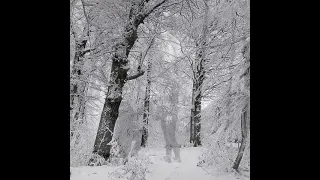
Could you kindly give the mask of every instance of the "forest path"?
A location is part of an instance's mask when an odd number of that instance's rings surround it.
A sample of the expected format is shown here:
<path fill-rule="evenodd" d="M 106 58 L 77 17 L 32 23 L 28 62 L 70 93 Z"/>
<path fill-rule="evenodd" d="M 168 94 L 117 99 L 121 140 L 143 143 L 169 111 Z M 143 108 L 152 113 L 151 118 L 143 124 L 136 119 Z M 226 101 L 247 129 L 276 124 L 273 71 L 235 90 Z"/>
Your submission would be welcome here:
<path fill-rule="evenodd" d="M 165 162 L 164 158 L 165 156 L 165 148 L 152 148 L 148 149 L 146 155 L 150 156 L 150 162 L 151 162 L 148 166 L 148 172 L 146 176 L 146 180 L 237 180 L 232 174 L 225 174 L 217 176 L 214 176 L 208 173 L 202 168 L 197 166 L 198 161 L 198 157 L 200 156 L 202 148 L 196 147 L 191 147 L 187 148 L 181 148 L 181 154 L 180 152 L 182 162 L 173 161 L 170 163 Z M 83 167 L 71 168 L 72 174 L 70 180 L 103 180 L 110 179 L 109 174 L 119 167 L 104 166 L 92 167 L 87 166 Z"/>
<path fill-rule="evenodd" d="M 191 148 L 182 148 L 180 154 L 182 162 L 173 161 L 170 163 L 164 162 L 165 152 L 165 148 L 155 148 L 151 150 L 150 158 L 152 163 L 149 166 L 150 173 L 148 174 L 146 178 L 152 180 L 209 180 L 216 179 L 200 167 L 197 166 L 198 161 L 198 157 L 199 157 L 201 153 L 201 149 L 199 148 L 189 147 Z"/>
<path fill-rule="evenodd" d="M 190 147 L 188 148 L 182 148 L 180 154 L 182 162 L 171 161 L 173 162 L 169 163 L 164 161 L 165 152 L 165 148 L 155 148 L 151 149 L 149 154 L 152 164 L 149 164 L 148 168 L 150 172 L 146 177 L 147 180 L 235 180 L 236 178 L 231 174 L 222 174 L 218 176 L 214 176 L 210 174 L 200 167 L 196 166 L 199 161 L 198 158 L 201 154 L 201 149 L 203 148 L 197 147 Z"/>

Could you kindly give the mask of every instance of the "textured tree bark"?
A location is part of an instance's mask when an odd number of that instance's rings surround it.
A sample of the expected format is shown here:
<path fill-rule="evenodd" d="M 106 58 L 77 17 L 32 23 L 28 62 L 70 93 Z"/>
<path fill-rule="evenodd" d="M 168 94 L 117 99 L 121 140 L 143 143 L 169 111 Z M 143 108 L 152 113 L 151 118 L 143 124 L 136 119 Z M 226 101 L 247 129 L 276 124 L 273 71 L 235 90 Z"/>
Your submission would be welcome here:
<path fill-rule="evenodd" d="M 193 112 L 191 113 L 193 117 L 194 135 L 193 133 L 194 147 L 202 146 L 201 145 L 201 138 L 200 134 L 201 130 L 201 109 L 202 91 L 202 87 L 204 79 L 205 69 L 204 71 L 205 55 L 205 47 L 207 39 L 208 29 L 207 25 L 208 21 L 208 15 L 209 7 L 206 1 L 205 2 L 205 12 L 204 19 L 205 17 L 202 27 L 202 35 L 201 35 L 199 44 L 196 45 L 199 46 L 199 50 L 198 50 L 194 65 L 195 65 L 194 71 L 193 85 L 192 102 L 193 102 L 192 106 L 193 106 L 192 110 Z"/>
<path fill-rule="evenodd" d="M 192 111 L 193 131 L 193 137 L 194 147 L 201 146 L 201 140 L 200 136 L 201 126 L 200 120 L 201 122 L 201 109 L 202 91 L 202 87 L 204 79 L 204 66 L 203 68 L 204 60 L 204 54 L 205 52 L 203 48 L 201 47 L 199 52 L 198 53 L 195 64 L 196 64 L 196 66 L 194 74 L 193 84 L 192 101 Z M 204 33 L 202 39 L 201 45 L 205 45 L 205 40 Z"/>
<path fill-rule="evenodd" d="M 148 138 L 148 125 L 149 115 L 150 97 L 151 83 L 151 79 L 150 79 L 152 64 L 151 60 L 148 61 L 147 76 L 147 82 L 145 95 L 144 106 L 143 123 L 144 124 L 143 127 L 142 135 L 141 144 L 142 147 L 146 147 L 146 143 Z"/>
<path fill-rule="evenodd" d="M 84 54 L 83 52 L 86 46 L 87 40 L 83 40 L 79 41 L 76 40 L 76 48 L 73 65 L 71 73 L 70 82 L 71 86 L 70 87 L 70 114 L 71 122 L 72 124 L 78 121 L 78 119 L 82 119 L 84 118 L 85 100 L 84 98 L 85 94 L 85 82 L 81 81 L 82 76 L 85 74 L 84 69 Z M 73 131 L 75 130 L 72 125 L 71 130 L 71 136 L 72 138 L 74 134 Z"/>
<path fill-rule="evenodd" d="M 112 137 L 116 121 L 118 117 L 119 109 L 120 104 L 122 100 L 122 90 L 124 85 L 127 80 L 127 72 L 129 69 L 127 68 L 128 62 L 127 58 L 130 51 L 133 45 L 137 38 L 137 26 L 134 25 L 132 19 L 125 29 L 124 35 L 124 39 L 113 47 L 115 51 L 112 58 L 112 62 L 111 75 L 107 93 L 100 121 L 96 138 L 93 152 L 105 158 L 105 160 L 109 159 L 111 146 L 107 144 L 112 140 Z"/>
<path fill-rule="evenodd" d="M 241 143 L 238 153 L 233 166 L 232 168 L 238 171 L 239 166 L 246 146 L 247 132 L 246 123 L 247 117 L 247 113 L 246 108 L 241 117 L 241 132 L 242 136 Z"/>
<path fill-rule="evenodd" d="M 115 125 L 116 120 L 118 116 L 118 110 L 121 102 L 121 98 L 122 97 L 118 98 L 119 99 L 107 98 L 106 99 L 103 109 L 96 138 L 94 146 L 94 150 L 93 153 L 97 153 L 99 155 L 103 157 L 107 160 L 109 158 L 110 154 L 111 145 L 107 145 L 112 139 L 112 137 Z"/>
<path fill-rule="evenodd" d="M 73 37 L 75 41 L 75 53 L 72 67 L 70 77 L 70 121 L 71 125 L 70 132 L 70 139 L 71 141 L 75 135 L 77 140 L 80 133 L 74 134 L 77 125 L 80 125 L 85 122 L 83 121 L 85 112 L 85 99 L 86 83 L 82 80 L 86 74 L 86 70 L 84 66 L 85 62 L 85 54 L 86 54 L 85 50 L 88 40 L 89 32 L 86 25 L 85 25 L 83 30 L 79 37 L 76 32 L 74 26 L 73 20 L 74 19 L 70 18 L 70 30 Z M 72 2 L 70 7 L 72 11 L 76 2 Z"/>
<path fill-rule="evenodd" d="M 242 136 L 241 143 L 237 156 L 234 163 L 233 168 L 234 169 L 238 171 L 238 169 L 242 159 L 246 145 L 247 135 L 247 128 L 248 114 L 246 113 L 250 112 L 250 100 L 248 96 L 248 98 L 244 110 L 241 117 L 241 132 Z M 243 75 L 241 75 L 244 79 L 244 89 L 249 90 L 250 90 L 250 65 L 249 65 L 247 71 L 246 69 Z M 245 58 L 247 64 L 249 64 L 250 61 L 250 41 L 248 41 L 244 46 L 242 53 L 244 58 Z"/>
<path fill-rule="evenodd" d="M 143 74 L 143 72 L 137 72 L 139 74 L 128 77 L 127 73 L 129 69 L 128 66 L 128 57 L 129 53 L 138 37 L 137 34 L 137 28 L 151 12 L 165 2 L 164 0 L 156 5 L 148 11 L 143 10 L 147 1 L 133 1 L 131 5 L 128 24 L 125 26 L 123 35 L 121 40 L 113 46 L 112 65 L 111 69 L 110 80 L 102 113 L 98 129 L 97 135 L 95 140 L 93 153 L 96 153 L 101 156 L 106 160 L 110 157 L 110 153 L 111 145 L 108 144 L 112 139 L 114 129 L 116 121 L 118 117 L 119 111 L 119 107 L 121 103 L 122 99 L 122 91 L 126 81 L 131 80 L 137 78 Z M 91 163 L 91 160 L 88 162 Z"/>
<path fill-rule="evenodd" d="M 194 96 L 195 90 L 193 89 L 192 91 L 192 106 L 191 110 L 190 123 L 190 143 L 194 143 L 194 134 L 193 130 L 194 128 Z M 196 87 L 195 86 L 193 81 L 193 88 Z"/>
<path fill-rule="evenodd" d="M 190 126 L 190 143 L 193 143 L 194 142 L 193 137 L 193 111 L 191 110 Z"/>
<path fill-rule="evenodd" d="M 195 91 L 196 96 L 193 98 L 195 98 L 194 103 L 193 113 L 194 117 L 194 147 L 202 146 L 201 145 L 201 140 L 200 136 L 201 128 L 201 101 L 202 97 L 201 93 L 201 89 L 200 89 L 203 82 L 203 76 L 200 76 L 199 79 L 201 81 L 196 83 L 196 87 L 194 88 L 196 92 Z"/>

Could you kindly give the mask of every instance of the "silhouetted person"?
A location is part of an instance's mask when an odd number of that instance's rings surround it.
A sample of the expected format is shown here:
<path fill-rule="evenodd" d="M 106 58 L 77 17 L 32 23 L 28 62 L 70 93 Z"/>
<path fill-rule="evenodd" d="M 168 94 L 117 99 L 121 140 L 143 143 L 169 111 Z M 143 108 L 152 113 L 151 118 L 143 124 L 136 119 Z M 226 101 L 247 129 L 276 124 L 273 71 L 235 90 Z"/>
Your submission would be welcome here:
<path fill-rule="evenodd" d="M 174 159 L 180 162 L 181 162 L 180 153 L 180 149 L 181 145 L 179 145 L 176 139 L 175 133 L 176 129 L 176 125 L 178 118 L 177 113 L 179 112 L 175 112 L 174 109 L 168 110 L 170 109 L 164 106 L 162 106 L 158 108 L 158 110 L 157 115 L 161 122 L 161 126 L 164 136 L 166 152 L 166 160 L 167 162 L 171 162 L 172 150 L 173 150 L 175 155 Z"/>

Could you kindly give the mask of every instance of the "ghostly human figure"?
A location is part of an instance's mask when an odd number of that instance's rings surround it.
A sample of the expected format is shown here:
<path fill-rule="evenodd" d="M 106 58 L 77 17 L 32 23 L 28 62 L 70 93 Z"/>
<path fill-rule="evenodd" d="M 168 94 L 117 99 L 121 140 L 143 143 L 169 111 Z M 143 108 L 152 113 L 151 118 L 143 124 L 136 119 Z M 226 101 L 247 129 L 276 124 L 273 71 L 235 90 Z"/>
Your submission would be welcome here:
<path fill-rule="evenodd" d="M 142 131 L 139 125 L 136 121 L 137 117 L 137 115 L 131 106 L 130 102 L 123 101 L 120 107 L 120 114 L 115 127 L 114 136 L 113 138 L 116 142 L 117 146 L 113 148 L 117 150 L 114 154 L 114 156 L 122 158 L 123 158 L 125 162 L 131 156 L 137 155 L 141 147 L 140 148 L 141 141 Z"/>
<path fill-rule="evenodd" d="M 159 107 L 158 108 L 157 117 L 161 122 L 161 126 L 164 136 L 166 152 L 166 157 L 165 157 L 167 162 L 171 162 L 172 151 L 172 149 L 175 155 L 174 159 L 178 161 L 179 162 L 181 162 L 180 153 L 180 151 L 181 145 L 177 142 L 175 134 L 176 128 L 176 124 L 178 120 L 178 110 L 177 106 L 178 100 L 178 92 L 177 92 L 175 87 L 175 89 L 171 89 L 168 100 L 169 102 L 167 106 L 163 105 Z"/>

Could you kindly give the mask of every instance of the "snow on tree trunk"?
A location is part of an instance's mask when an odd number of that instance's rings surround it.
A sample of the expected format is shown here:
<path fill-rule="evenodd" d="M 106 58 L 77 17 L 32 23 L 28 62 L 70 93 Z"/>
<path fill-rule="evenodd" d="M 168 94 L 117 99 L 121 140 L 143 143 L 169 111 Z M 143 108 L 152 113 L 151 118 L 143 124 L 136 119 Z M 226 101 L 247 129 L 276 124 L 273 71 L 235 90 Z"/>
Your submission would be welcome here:
<path fill-rule="evenodd" d="M 191 111 L 190 124 L 190 143 L 194 143 L 194 131 L 193 133 L 194 125 L 194 112 L 193 108 L 194 102 L 194 97 L 193 99 L 194 95 L 194 90 L 192 90 L 192 107 Z M 195 86 L 194 83 L 193 86 Z"/>
<path fill-rule="evenodd" d="M 146 5 L 147 1 L 133 1 L 131 5 L 128 22 L 124 29 L 121 39 L 113 46 L 112 63 L 110 78 L 108 89 L 97 133 L 94 145 L 93 153 L 95 153 L 101 156 L 106 160 L 109 158 L 110 154 L 111 145 L 109 144 L 112 139 L 114 128 L 118 117 L 119 109 L 122 99 L 122 91 L 126 81 L 131 80 L 137 78 L 143 74 L 143 72 L 138 72 L 138 74 L 134 75 L 128 77 L 127 73 L 129 69 L 128 58 L 129 53 L 138 37 L 137 32 L 138 27 L 151 12 L 165 2 L 164 0 L 152 8 L 148 11 L 144 9 Z"/>
<path fill-rule="evenodd" d="M 201 109 L 202 91 L 202 87 L 204 79 L 205 69 L 204 71 L 205 55 L 205 47 L 207 39 L 208 29 L 207 25 L 208 21 L 208 15 L 209 7 L 207 3 L 205 3 L 205 12 L 203 24 L 201 37 L 200 38 L 200 43 L 196 45 L 199 47 L 199 51 L 197 52 L 197 56 L 195 60 L 194 67 L 195 65 L 194 72 L 193 84 L 192 101 L 192 110 L 191 117 L 192 115 L 191 121 L 193 121 L 193 129 L 194 133 L 193 135 L 194 147 L 202 146 L 201 145 L 201 138 L 200 134 L 201 130 Z"/>
<path fill-rule="evenodd" d="M 141 144 L 142 147 L 146 147 L 146 143 L 148 138 L 148 123 L 149 117 L 150 99 L 151 81 L 150 76 L 151 72 L 152 64 L 151 60 L 149 59 L 148 63 L 147 74 L 147 82 L 145 95 L 144 106 L 143 123 L 143 128 Z"/>
<path fill-rule="evenodd" d="M 200 133 L 201 131 L 201 122 L 200 124 L 201 116 L 201 101 L 202 97 L 201 94 L 201 90 L 200 88 L 203 81 L 203 77 L 198 78 L 201 79 L 199 83 L 198 81 L 196 84 L 196 87 L 192 89 L 194 90 L 196 95 L 194 98 L 194 104 L 192 110 L 193 110 L 193 114 L 194 132 L 194 147 L 202 146 L 201 145 Z"/>
<path fill-rule="evenodd" d="M 84 69 L 84 65 L 85 61 L 84 54 L 83 52 L 86 46 L 87 42 L 87 40 L 76 40 L 76 48 L 73 65 L 71 73 L 70 88 L 70 107 L 71 129 L 71 137 L 73 137 L 73 131 L 75 131 L 74 126 L 76 124 L 80 124 L 83 122 L 78 122 L 78 120 L 82 121 L 84 117 L 85 101 L 84 97 L 85 95 L 86 83 L 82 81 L 83 77 L 85 74 Z"/>
<path fill-rule="evenodd" d="M 247 134 L 247 130 L 246 126 L 247 127 L 246 123 L 247 119 L 247 111 L 246 108 L 241 116 L 241 135 L 242 133 L 241 145 L 239 149 L 238 153 L 233 166 L 233 169 L 238 170 L 238 168 L 240 164 L 241 160 L 243 156 L 244 151 L 246 146 Z"/>
<path fill-rule="evenodd" d="M 238 170 L 240 164 L 246 147 L 247 138 L 248 134 L 247 126 L 248 118 L 248 114 L 250 111 L 250 103 L 249 96 L 246 100 L 246 104 L 241 115 L 241 137 L 242 137 L 241 141 L 241 145 L 238 152 L 237 156 L 232 167 L 233 169 Z M 247 71 L 246 69 L 243 75 L 241 75 L 244 79 L 244 91 L 248 91 L 250 88 L 249 79 L 250 81 L 250 65 L 249 65 Z M 246 64 L 249 64 L 250 61 L 250 41 L 248 41 L 244 46 L 242 52 L 242 54 L 245 59 Z"/>
<path fill-rule="evenodd" d="M 107 144 L 111 141 L 115 125 L 118 115 L 119 107 L 122 100 L 122 90 L 127 78 L 128 64 L 127 58 L 130 51 L 134 43 L 137 38 L 137 28 L 130 23 L 126 28 L 123 41 L 118 43 L 114 47 L 115 53 L 113 54 L 112 61 L 111 75 L 107 93 L 101 117 L 95 142 L 94 147 L 93 153 L 96 153 L 106 159 L 109 159 L 111 146 Z"/>
<path fill-rule="evenodd" d="M 233 165 L 233 169 L 238 170 L 239 166 L 243 156 L 245 148 L 246 148 L 247 136 L 247 125 L 248 117 L 247 113 L 250 112 L 250 104 L 249 98 L 248 98 L 245 106 L 241 116 L 241 133 L 242 137 L 241 141 L 241 145 L 239 149 L 238 153 Z M 250 61 L 250 41 L 244 45 L 244 47 L 242 53 L 244 58 L 247 63 Z M 244 90 L 249 90 L 250 86 L 249 82 L 250 76 L 250 67 L 249 65 L 248 70 L 245 70 L 245 72 L 243 76 L 244 80 Z"/>
<path fill-rule="evenodd" d="M 85 101 L 85 97 L 86 83 L 82 81 L 84 80 L 86 75 L 86 70 L 84 66 L 85 64 L 85 50 L 88 40 L 89 32 L 87 28 L 86 24 L 84 24 L 84 28 L 79 37 L 78 34 L 77 36 L 72 18 L 70 18 L 70 30 L 73 37 L 75 41 L 75 54 L 73 60 L 71 72 L 70 77 L 70 108 L 71 130 L 71 138 L 73 135 L 75 130 L 74 127 L 77 124 L 81 124 L 84 117 Z M 74 8 L 75 2 L 71 3 L 71 8 Z M 80 122 L 78 121 L 80 118 Z"/>

